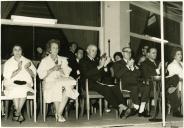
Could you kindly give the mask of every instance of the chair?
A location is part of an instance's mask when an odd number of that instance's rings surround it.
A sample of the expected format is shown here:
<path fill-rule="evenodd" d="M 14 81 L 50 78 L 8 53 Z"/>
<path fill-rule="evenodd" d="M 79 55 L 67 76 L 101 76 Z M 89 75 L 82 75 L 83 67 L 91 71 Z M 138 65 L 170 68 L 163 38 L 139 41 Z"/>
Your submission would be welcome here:
<path fill-rule="evenodd" d="M 31 100 L 29 101 L 31 101 L 31 114 L 32 116 L 32 99 L 34 103 L 34 122 L 36 122 L 36 76 L 34 79 L 34 93 L 30 92 L 27 93 L 27 100 Z M 1 91 L 1 101 L 5 101 L 5 110 L 6 108 L 5 113 L 5 119 L 9 118 L 8 117 L 9 100 L 12 100 L 12 98 L 10 98 L 6 96 L 5 97 L 4 90 L 4 83 L 2 80 Z M 29 118 L 30 118 L 29 105 L 28 101 L 27 102 L 26 104 L 27 108 L 27 113 Z"/>
<path fill-rule="evenodd" d="M 127 105 L 130 106 L 131 105 L 130 94 L 132 92 L 126 91 L 128 90 L 123 90 L 122 87 L 122 82 L 123 81 L 119 80 L 120 91 L 122 92 L 123 96 L 123 97 L 127 99 Z"/>
<path fill-rule="evenodd" d="M 43 111 L 43 117 L 44 123 L 46 121 L 46 117 L 47 105 L 49 103 L 45 103 L 43 95 L 44 95 L 43 86 L 43 82 L 40 82 L 40 105 L 41 115 L 42 113 L 42 109 Z M 75 100 L 76 104 L 76 120 L 78 120 L 78 111 L 79 109 L 78 98 Z M 65 112 L 66 117 L 68 117 L 68 112 L 66 111 Z M 78 83 L 77 81 L 76 89 L 78 90 Z M 42 108 L 43 106 L 43 110 Z M 66 110 L 66 107 L 65 109 Z"/>
<path fill-rule="evenodd" d="M 85 88 L 86 86 L 86 94 L 85 92 L 86 102 L 87 116 L 88 121 L 90 117 L 90 99 L 99 99 L 99 114 L 101 118 L 102 116 L 102 99 L 105 97 L 103 96 L 98 93 L 94 91 L 89 91 L 88 84 L 88 79 L 86 79 Z"/>

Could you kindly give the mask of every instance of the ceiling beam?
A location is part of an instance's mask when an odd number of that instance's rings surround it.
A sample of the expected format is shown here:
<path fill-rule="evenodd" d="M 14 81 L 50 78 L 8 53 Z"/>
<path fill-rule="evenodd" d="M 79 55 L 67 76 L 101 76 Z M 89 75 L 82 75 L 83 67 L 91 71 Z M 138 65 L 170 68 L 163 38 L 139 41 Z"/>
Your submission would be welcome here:
<path fill-rule="evenodd" d="M 155 14 L 160 15 L 160 7 L 158 3 L 156 2 L 143 2 L 135 1 L 131 1 L 130 4 L 137 6 L 148 11 L 155 13 Z M 182 16 L 170 14 L 171 13 L 164 12 L 164 17 L 165 17 L 172 20 L 180 23 L 182 20 Z"/>
<path fill-rule="evenodd" d="M 144 40 L 150 41 L 161 44 L 161 42 L 159 38 L 154 39 L 156 38 L 154 37 L 152 37 L 148 35 L 143 35 L 131 32 L 130 31 L 130 36 L 136 38 Z M 167 42 L 166 44 L 166 42 L 163 44 L 170 46 L 177 47 L 181 47 L 181 45 L 171 42 Z"/>

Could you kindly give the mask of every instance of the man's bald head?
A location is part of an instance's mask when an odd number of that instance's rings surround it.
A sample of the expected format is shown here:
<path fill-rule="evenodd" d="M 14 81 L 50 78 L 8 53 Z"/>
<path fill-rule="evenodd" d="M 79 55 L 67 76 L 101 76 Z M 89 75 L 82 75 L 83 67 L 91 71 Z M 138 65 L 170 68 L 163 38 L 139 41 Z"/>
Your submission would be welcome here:
<path fill-rule="evenodd" d="M 87 54 L 88 56 L 92 58 L 95 58 L 97 54 L 97 46 L 93 44 L 89 44 L 91 45 L 88 45 L 87 50 L 86 48 Z"/>

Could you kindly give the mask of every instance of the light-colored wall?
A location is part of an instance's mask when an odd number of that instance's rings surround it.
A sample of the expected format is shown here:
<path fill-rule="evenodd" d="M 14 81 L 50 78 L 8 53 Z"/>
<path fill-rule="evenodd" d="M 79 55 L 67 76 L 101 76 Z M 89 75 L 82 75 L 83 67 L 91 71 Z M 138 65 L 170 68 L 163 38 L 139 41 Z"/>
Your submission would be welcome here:
<path fill-rule="evenodd" d="M 115 52 L 120 51 L 121 51 L 122 48 L 129 45 L 130 38 L 129 34 L 130 30 L 130 19 L 129 14 L 127 11 L 129 8 L 129 2 L 125 2 L 115 1 L 114 2 L 110 1 L 105 1 L 104 4 L 104 40 L 105 52 L 108 53 L 108 40 L 110 40 L 110 44 L 111 58 Z"/>
<path fill-rule="evenodd" d="M 181 46 L 183 46 L 183 24 L 184 23 L 180 22 L 180 38 Z"/>

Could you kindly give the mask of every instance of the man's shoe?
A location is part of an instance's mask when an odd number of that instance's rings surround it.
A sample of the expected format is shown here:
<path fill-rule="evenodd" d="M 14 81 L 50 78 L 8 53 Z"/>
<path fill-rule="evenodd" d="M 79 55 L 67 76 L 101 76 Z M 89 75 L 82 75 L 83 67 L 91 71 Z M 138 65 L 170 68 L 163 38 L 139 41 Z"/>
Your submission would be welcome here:
<path fill-rule="evenodd" d="M 131 111 L 131 116 L 133 116 L 137 114 L 138 112 L 138 110 L 134 108 L 132 108 Z"/>
<path fill-rule="evenodd" d="M 138 112 L 138 116 L 141 117 L 150 117 L 149 113 L 148 115 L 147 112 L 143 111 L 145 112 L 139 113 Z"/>
<path fill-rule="evenodd" d="M 127 118 L 131 116 L 131 109 L 129 108 L 128 107 L 125 111 L 125 115 L 124 113 L 125 117 L 126 118 Z"/>
<path fill-rule="evenodd" d="M 173 117 L 177 117 L 182 118 L 184 116 L 178 111 L 174 112 L 173 113 Z"/>
<path fill-rule="evenodd" d="M 120 117 L 121 119 L 124 115 L 126 119 L 127 118 L 131 115 L 131 109 L 129 108 L 126 109 L 121 111 L 123 112 L 120 113 Z"/>

